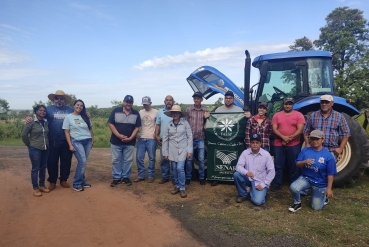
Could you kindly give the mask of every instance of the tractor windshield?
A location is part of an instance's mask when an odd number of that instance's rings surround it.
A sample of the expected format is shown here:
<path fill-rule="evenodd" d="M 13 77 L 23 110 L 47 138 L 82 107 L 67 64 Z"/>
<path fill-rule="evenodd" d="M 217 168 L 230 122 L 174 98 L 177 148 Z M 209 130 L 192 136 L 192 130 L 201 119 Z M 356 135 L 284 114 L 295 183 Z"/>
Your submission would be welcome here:
<path fill-rule="evenodd" d="M 296 99 L 304 95 L 320 94 L 333 93 L 333 81 L 331 72 L 331 64 L 329 59 L 311 58 L 304 61 L 298 60 L 284 60 L 270 61 L 268 64 L 268 71 L 263 84 L 262 85 L 262 91 L 260 95 L 259 102 L 263 101 L 270 102 L 278 101 L 287 96 L 293 97 Z M 304 81 L 306 82 L 304 87 Z M 308 78 L 304 80 L 305 77 Z"/>
<path fill-rule="evenodd" d="M 258 102 L 267 102 L 274 106 L 267 109 L 271 114 L 280 110 L 282 106 L 282 101 L 284 97 L 289 96 L 295 98 L 295 100 L 311 95 L 324 94 L 328 93 L 329 94 L 333 93 L 333 80 L 331 72 L 331 64 L 330 59 L 322 58 L 310 58 L 302 60 L 301 59 L 277 60 L 268 61 L 268 67 L 266 76 L 263 82 L 261 82 Z"/>

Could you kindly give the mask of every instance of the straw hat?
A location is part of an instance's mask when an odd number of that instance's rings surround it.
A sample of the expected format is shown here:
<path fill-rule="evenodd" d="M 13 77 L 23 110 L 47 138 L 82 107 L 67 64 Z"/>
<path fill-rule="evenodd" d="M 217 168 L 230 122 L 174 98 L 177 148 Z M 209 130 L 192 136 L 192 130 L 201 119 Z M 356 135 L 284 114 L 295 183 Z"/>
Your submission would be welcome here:
<path fill-rule="evenodd" d="M 50 100 L 54 102 L 54 97 L 57 96 L 61 96 L 65 98 L 65 104 L 69 104 L 71 101 L 71 97 L 68 95 L 63 92 L 65 91 L 59 90 L 58 90 L 54 93 L 56 94 L 49 94 L 48 97 Z"/>
<path fill-rule="evenodd" d="M 181 107 L 178 105 L 173 105 L 171 109 L 172 110 L 167 110 L 164 114 L 170 117 L 172 117 L 171 114 L 173 112 L 180 112 L 182 116 L 182 117 L 186 117 L 188 114 L 185 112 L 181 111 Z"/>

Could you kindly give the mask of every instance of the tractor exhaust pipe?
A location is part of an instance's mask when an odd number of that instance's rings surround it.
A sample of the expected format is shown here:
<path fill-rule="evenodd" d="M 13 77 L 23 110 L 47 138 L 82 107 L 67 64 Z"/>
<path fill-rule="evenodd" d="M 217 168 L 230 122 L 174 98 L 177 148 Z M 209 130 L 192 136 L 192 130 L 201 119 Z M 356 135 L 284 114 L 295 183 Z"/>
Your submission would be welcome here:
<path fill-rule="evenodd" d="M 246 59 L 245 59 L 244 78 L 244 105 L 243 110 L 246 111 L 250 111 L 249 104 L 249 97 L 250 79 L 251 67 L 251 63 L 250 52 L 249 54 L 248 50 L 245 50 Z"/>

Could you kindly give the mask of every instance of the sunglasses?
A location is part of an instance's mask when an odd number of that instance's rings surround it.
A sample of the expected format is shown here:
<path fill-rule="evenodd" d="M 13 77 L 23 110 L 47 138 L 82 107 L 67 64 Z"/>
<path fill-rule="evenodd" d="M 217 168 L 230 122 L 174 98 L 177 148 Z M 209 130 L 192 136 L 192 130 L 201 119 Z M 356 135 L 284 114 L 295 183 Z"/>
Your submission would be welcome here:
<path fill-rule="evenodd" d="M 64 97 L 54 97 L 54 100 L 64 100 Z"/>
<path fill-rule="evenodd" d="M 331 101 L 323 100 L 319 102 L 321 103 L 319 104 L 329 104 L 330 102 Z"/>

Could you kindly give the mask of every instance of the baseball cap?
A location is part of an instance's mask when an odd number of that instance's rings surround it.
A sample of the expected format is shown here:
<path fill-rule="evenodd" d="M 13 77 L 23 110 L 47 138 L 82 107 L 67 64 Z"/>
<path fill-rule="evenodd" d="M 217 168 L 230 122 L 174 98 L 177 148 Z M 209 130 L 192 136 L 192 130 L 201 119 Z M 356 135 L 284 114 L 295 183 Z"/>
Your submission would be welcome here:
<path fill-rule="evenodd" d="M 288 97 L 284 98 L 284 102 L 283 100 L 284 103 L 291 102 L 294 104 L 295 102 L 293 98 L 291 97 Z"/>
<path fill-rule="evenodd" d="M 195 92 L 192 97 L 197 97 L 202 98 L 203 96 L 204 95 L 200 92 Z"/>
<path fill-rule="evenodd" d="M 255 140 L 257 140 L 261 142 L 261 136 L 258 134 L 252 134 L 250 137 L 250 141 Z"/>
<path fill-rule="evenodd" d="M 142 99 L 142 105 L 153 103 L 151 101 L 151 98 L 148 96 L 144 96 Z"/>
<path fill-rule="evenodd" d="M 320 98 L 321 102 L 323 100 L 329 101 L 333 101 L 333 99 L 332 95 L 322 95 Z"/>
<path fill-rule="evenodd" d="M 225 94 L 225 96 L 230 96 L 234 97 L 234 93 L 231 91 L 227 91 Z"/>
<path fill-rule="evenodd" d="M 131 95 L 127 95 L 124 97 L 124 101 L 129 102 L 134 102 L 134 100 L 132 96 Z"/>
<path fill-rule="evenodd" d="M 310 133 L 309 138 L 311 137 L 320 138 L 318 139 L 324 138 L 324 133 L 322 131 L 318 130 L 314 130 Z"/>
<path fill-rule="evenodd" d="M 261 102 L 258 107 L 261 108 L 259 107 L 263 107 L 267 109 L 268 109 L 268 104 L 265 102 Z"/>

